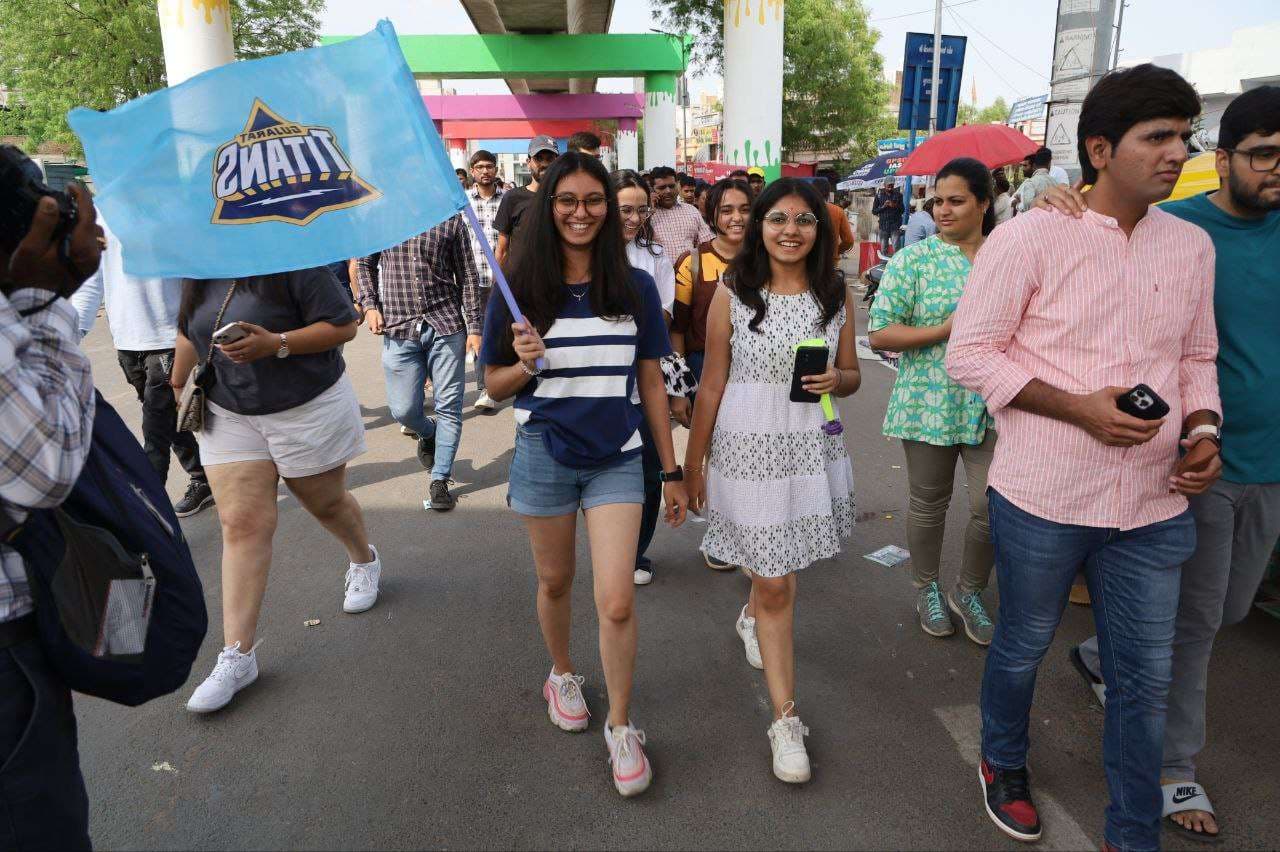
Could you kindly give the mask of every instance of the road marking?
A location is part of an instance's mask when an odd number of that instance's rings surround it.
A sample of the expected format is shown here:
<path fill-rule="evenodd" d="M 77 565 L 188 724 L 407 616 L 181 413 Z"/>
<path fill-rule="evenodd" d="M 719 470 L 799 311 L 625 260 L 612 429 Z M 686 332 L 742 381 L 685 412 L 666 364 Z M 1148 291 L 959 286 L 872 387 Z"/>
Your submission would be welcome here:
<path fill-rule="evenodd" d="M 1061 805 L 1040 786 L 1033 793 L 1043 828 L 1042 839 L 1036 845 L 1037 849 L 1071 851 L 1096 849 L 1097 845 Z M 951 736 L 964 760 L 976 771 L 980 746 L 980 713 L 977 705 L 970 704 L 951 707 L 936 708 L 934 712 Z"/>

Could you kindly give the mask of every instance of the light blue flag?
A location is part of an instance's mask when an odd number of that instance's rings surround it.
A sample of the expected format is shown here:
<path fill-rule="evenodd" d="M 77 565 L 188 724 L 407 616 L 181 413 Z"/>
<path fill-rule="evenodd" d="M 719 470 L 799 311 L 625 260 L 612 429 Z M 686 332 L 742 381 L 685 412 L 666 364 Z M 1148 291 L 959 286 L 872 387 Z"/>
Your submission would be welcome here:
<path fill-rule="evenodd" d="M 400 50 L 393 26 L 385 20 L 365 36 L 329 46 L 218 67 L 171 88 L 146 95 L 104 114 L 78 107 L 67 116 L 82 141 L 98 193 L 94 201 L 122 243 L 125 271 L 133 275 L 208 278 L 240 277 L 301 269 L 369 254 L 397 244 L 439 223 L 469 205 Z"/>

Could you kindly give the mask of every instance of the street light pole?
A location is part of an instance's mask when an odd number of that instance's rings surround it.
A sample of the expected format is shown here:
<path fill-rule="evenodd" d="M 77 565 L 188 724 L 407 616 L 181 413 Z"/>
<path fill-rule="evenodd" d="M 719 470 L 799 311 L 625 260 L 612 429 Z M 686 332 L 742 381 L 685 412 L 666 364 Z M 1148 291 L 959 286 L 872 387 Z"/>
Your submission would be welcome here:
<path fill-rule="evenodd" d="M 1122 30 L 1124 11 L 1127 3 L 1121 0 L 1118 18 L 1115 28 L 1113 50 L 1113 54 L 1109 70 L 1114 70 L 1117 66 L 1120 49 L 1120 39 Z"/>
<path fill-rule="evenodd" d="M 941 28 L 943 0 L 936 0 L 934 23 L 934 37 L 933 46 L 930 115 L 929 127 L 931 135 L 937 132 L 938 110 L 938 102 L 940 79 L 941 51 Z"/>

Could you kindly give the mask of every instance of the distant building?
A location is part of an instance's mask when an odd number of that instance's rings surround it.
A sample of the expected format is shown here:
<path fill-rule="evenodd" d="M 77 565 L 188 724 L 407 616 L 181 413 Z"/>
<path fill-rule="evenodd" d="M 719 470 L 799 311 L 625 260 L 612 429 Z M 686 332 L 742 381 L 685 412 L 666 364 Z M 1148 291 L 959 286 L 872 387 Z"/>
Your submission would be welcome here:
<path fill-rule="evenodd" d="M 1177 71 L 1193 85 L 1203 100 L 1201 143 L 1207 149 L 1215 146 L 1222 113 L 1228 103 L 1243 91 L 1265 85 L 1280 85 L 1280 21 L 1232 31 L 1229 46 L 1206 48 L 1185 53 L 1126 60 L 1120 64 L 1127 67 L 1148 62 Z"/>

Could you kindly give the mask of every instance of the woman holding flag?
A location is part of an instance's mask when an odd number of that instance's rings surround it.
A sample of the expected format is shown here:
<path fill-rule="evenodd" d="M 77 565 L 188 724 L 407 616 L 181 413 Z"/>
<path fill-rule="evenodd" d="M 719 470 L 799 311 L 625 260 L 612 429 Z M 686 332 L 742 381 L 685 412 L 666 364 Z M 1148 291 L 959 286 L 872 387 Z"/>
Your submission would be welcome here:
<path fill-rule="evenodd" d="M 545 174 L 515 246 L 509 284 L 525 320 L 517 323 L 506 300 L 489 301 L 481 354 L 489 393 L 496 401 L 515 396 L 516 439 L 507 502 L 522 517 L 529 535 L 538 582 L 536 610 L 553 666 L 542 688 L 551 722 L 569 733 L 587 729 L 589 713 L 582 692 L 583 679 L 570 656 L 570 593 L 574 576 L 577 512 L 584 511 L 590 541 L 600 650 L 610 706 L 604 732 L 615 787 L 624 797 L 642 793 L 651 784 L 652 770 L 644 752 L 645 734 L 633 726 L 629 711 L 637 641 L 633 577 L 644 495 L 640 424 L 643 416 L 652 434 L 661 463 L 668 522 L 677 527 L 684 521 L 687 498 L 670 437 L 665 387 L 658 359 L 670 351 L 660 298 L 652 277 L 628 263 L 616 193 L 599 159 L 574 152 L 560 156 Z M 641 407 L 630 401 L 638 388 Z"/>

